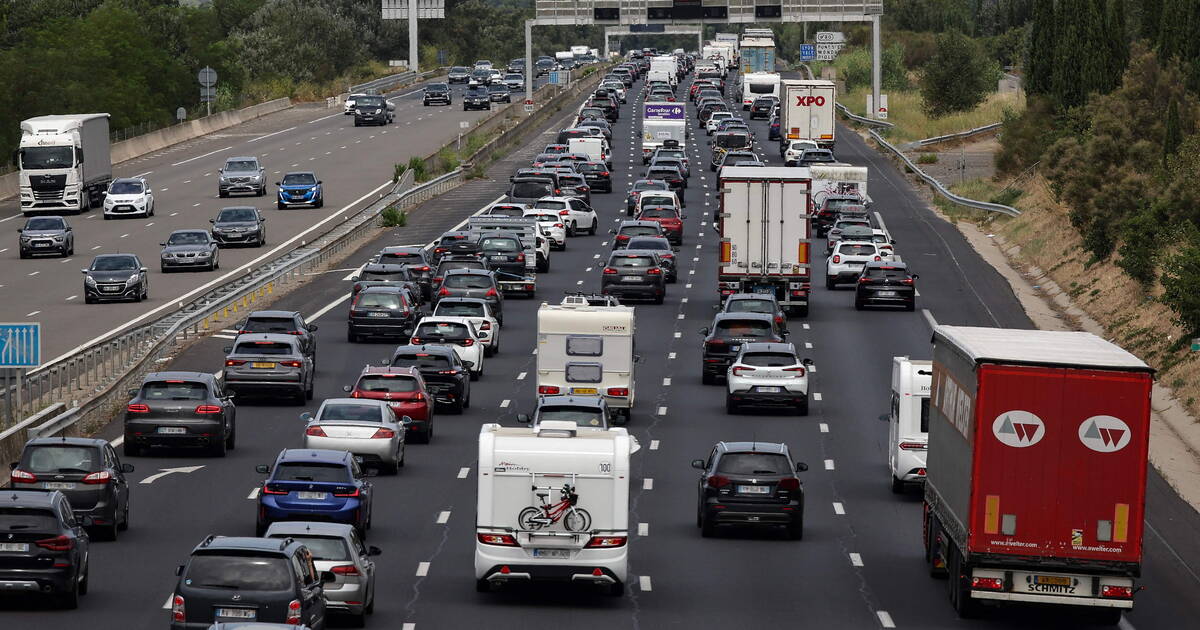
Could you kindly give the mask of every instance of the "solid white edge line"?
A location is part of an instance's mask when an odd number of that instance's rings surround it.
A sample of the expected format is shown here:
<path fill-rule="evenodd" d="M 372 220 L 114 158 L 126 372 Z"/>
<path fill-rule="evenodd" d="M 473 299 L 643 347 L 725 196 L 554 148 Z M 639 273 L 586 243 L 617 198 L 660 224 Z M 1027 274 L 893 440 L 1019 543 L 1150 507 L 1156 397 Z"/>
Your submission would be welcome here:
<path fill-rule="evenodd" d="M 306 317 L 305 316 L 305 321 L 310 322 L 314 321 L 330 311 L 344 301 L 350 298 L 351 294 L 344 294 L 312 314 Z"/>
<path fill-rule="evenodd" d="M 296 125 L 291 127 L 264 135 L 248 140 L 247 143 L 253 143 L 263 139 L 290 131 L 296 129 Z"/>
<path fill-rule="evenodd" d="M 231 146 L 220 149 L 198 156 L 191 158 L 175 163 L 171 164 L 172 167 L 175 167 L 184 164 L 225 151 L 233 149 L 234 147 Z"/>

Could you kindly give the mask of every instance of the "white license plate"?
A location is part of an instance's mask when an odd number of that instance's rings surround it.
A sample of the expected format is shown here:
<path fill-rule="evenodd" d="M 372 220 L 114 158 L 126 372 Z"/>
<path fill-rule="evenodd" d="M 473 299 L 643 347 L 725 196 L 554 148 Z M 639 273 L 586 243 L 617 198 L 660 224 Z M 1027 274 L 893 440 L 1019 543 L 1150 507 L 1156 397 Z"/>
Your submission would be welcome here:
<path fill-rule="evenodd" d="M 256 611 L 252 609 L 232 608 L 215 608 L 215 616 L 219 617 L 237 619 L 256 619 Z"/>
<path fill-rule="evenodd" d="M 381 318 L 388 317 L 389 313 L 383 312 L 372 312 L 368 314 L 370 315 L 368 316 L 373 317 Z"/>
<path fill-rule="evenodd" d="M 44 247 L 49 247 L 50 243 L 34 243 L 34 247 L 39 247 L 37 248 Z"/>
<path fill-rule="evenodd" d="M 185 434 L 187 430 L 182 427 L 158 427 L 156 431 L 159 434 Z"/>
<path fill-rule="evenodd" d="M 29 548 L 28 543 L 0 543 L 0 552 L 27 552 Z"/>
<path fill-rule="evenodd" d="M 621 281 L 628 283 L 634 283 L 641 282 L 641 276 L 622 276 Z"/>
<path fill-rule="evenodd" d="M 489 258 L 493 261 L 501 261 L 499 262 L 507 261 L 508 256 L 498 255 L 494 255 Z"/>
<path fill-rule="evenodd" d="M 770 487 L 763 485 L 738 485 L 737 488 L 738 493 L 743 494 L 770 494 Z"/>
<path fill-rule="evenodd" d="M 756 391 L 763 393 L 779 393 L 782 391 L 782 387 L 776 386 L 756 386 Z"/>
<path fill-rule="evenodd" d="M 550 549 L 534 548 L 532 551 L 534 557 L 544 558 L 565 559 L 570 558 L 570 551 L 565 549 Z"/>
<path fill-rule="evenodd" d="M 43 488 L 49 490 L 72 490 L 76 488 L 76 483 L 72 482 L 43 482 Z"/>
<path fill-rule="evenodd" d="M 894 291 L 880 291 L 876 294 L 881 297 L 896 297 L 898 292 Z"/>
<path fill-rule="evenodd" d="M 324 500 L 326 497 L 326 493 L 322 492 L 317 492 L 301 491 L 297 493 L 298 498 L 304 500 Z"/>
<path fill-rule="evenodd" d="M 114 293 L 119 291 L 121 287 L 103 287 L 100 289 L 104 292 L 109 293 Z"/>

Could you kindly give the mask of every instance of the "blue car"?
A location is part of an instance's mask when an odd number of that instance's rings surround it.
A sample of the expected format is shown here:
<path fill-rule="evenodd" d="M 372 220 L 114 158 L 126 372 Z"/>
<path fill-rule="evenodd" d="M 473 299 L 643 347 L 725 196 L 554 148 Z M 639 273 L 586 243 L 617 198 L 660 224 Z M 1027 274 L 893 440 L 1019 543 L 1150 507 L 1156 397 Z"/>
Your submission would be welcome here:
<path fill-rule="evenodd" d="M 279 188 L 278 192 L 277 207 L 283 209 L 293 206 L 307 205 L 318 208 L 323 207 L 323 188 L 322 183 L 313 172 L 291 172 L 286 174 L 281 181 L 275 183 Z"/>
<path fill-rule="evenodd" d="M 372 487 L 359 464 L 349 452 L 318 449 L 286 449 L 281 452 L 273 467 L 259 464 L 256 471 L 269 475 L 258 496 L 257 535 L 261 537 L 274 521 L 314 521 L 337 522 L 353 525 L 364 540 L 371 523 Z"/>

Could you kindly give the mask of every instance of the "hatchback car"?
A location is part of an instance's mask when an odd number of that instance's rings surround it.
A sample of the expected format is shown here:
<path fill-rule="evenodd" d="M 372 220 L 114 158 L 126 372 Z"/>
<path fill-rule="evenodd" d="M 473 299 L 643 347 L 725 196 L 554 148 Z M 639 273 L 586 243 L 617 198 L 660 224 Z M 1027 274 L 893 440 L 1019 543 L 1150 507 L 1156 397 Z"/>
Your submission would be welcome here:
<path fill-rule="evenodd" d="M 447 272 L 456 269 L 468 269 L 487 270 L 486 263 L 480 259 L 476 254 L 469 255 L 448 255 L 442 256 L 436 266 L 431 279 L 431 284 L 434 290 L 437 290 L 441 285 Z M 477 240 L 475 244 L 478 249 Z"/>
<path fill-rule="evenodd" d="M 76 519 L 87 519 L 87 525 L 100 537 L 116 541 L 118 531 L 127 529 L 129 524 L 129 483 L 125 475 L 135 470 L 132 465 L 121 463 L 113 447 L 104 439 L 74 437 L 34 438 L 25 443 L 19 459 L 13 465 L 10 475 L 10 487 L 15 490 L 59 491 L 68 499 L 70 508 Z"/>
<path fill-rule="evenodd" d="M 827 256 L 831 254 L 835 246 L 842 238 L 843 231 L 853 228 L 860 228 L 859 234 L 867 241 L 872 241 L 871 234 L 873 234 L 873 229 L 868 218 L 855 216 L 846 218 L 842 217 L 837 218 L 832 225 L 827 234 L 826 253 Z"/>
<path fill-rule="evenodd" d="M 470 371 L 453 349 L 445 345 L 435 344 L 398 346 L 394 351 L 389 363 L 393 367 L 410 367 L 418 370 L 424 379 L 427 393 L 433 398 L 434 402 L 456 414 L 460 414 L 470 406 Z"/>
<path fill-rule="evenodd" d="M 362 538 L 371 525 L 372 491 L 373 486 L 352 454 L 344 450 L 302 449 L 283 449 L 273 465 L 258 465 L 255 470 L 267 475 L 258 497 L 257 535 L 261 537 L 271 523 L 279 521 L 314 520 L 346 523 L 354 526 Z"/>
<path fill-rule="evenodd" d="M 229 207 L 221 210 L 215 218 L 208 221 L 214 225 L 211 229 L 212 236 L 219 246 L 240 245 L 244 244 L 260 247 L 266 244 L 265 219 L 255 207 Z"/>
<path fill-rule="evenodd" d="M 568 236 L 574 237 L 580 232 L 585 231 L 589 234 L 595 234 L 599 221 L 596 211 L 582 199 L 574 199 L 566 196 L 548 197 L 537 199 L 533 206 L 534 210 L 544 210 L 557 212 L 565 224 Z"/>
<path fill-rule="evenodd" d="M 209 536 L 193 549 L 186 563 L 176 568 L 178 580 L 170 600 L 171 630 L 200 630 L 231 623 L 285 624 L 289 627 L 305 626 L 315 630 L 326 628 L 327 603 L 323 585 L 336 583 L 336 576 L 330 571 L 318 571 L 311 551 L 301 540 Z"/>
<path fill-rule="evenodd" d="M 784 527 L 791 538 L 797 541 L 803 537 L 804 499 L 802 484 L 797 474 L 809 468 L 802 462 L 794 462 L 786 443 L 754 442 L 718 442 L 706 458 L 693 460 L 692 466 L 701 471 L 698 486 L 697 524 L 703 537 L 713 537 L 718 525 L 766 526 Z"/>
<path fill-rule="evenodd" d="M 648 251 L 631 252 L 627 250 L 614 250 L 602 270 L 601 281 L 601 294 L 617 296 L 620 300 L 633 299 L 647 299 L 662 305 L 666 294 L 664 265 L 654 252 Z"/>
<path fill-rule="evenodd" d="M 501 277 L 508 279 L 515 278 L 525 278 L 527 270 L 527 264 L 524 246 L 518 237 L 498 232 L 487 232 L 480 237 L 481 259 L 485 261 L 489 269 Z"/>
<path fill-rule="evenodd" d="M 437 104 L 452 105 L 452 92 L 448 84 L 434 83 L 426 86 L 423 92 L 423 106 L 428 106 L 432 103 Z"/>
<path fill-rule="evenodd" d="M 383 553 L 378 547 L 365 545 L 352 526 L 336 523 L 302 521 L 273 523 L 265 533 L 264 538 L 289 540 L 303 544 L 310 552 L 316 570 L 321 573 L 331 572 L 335 579 L 323 585 L 323 594 L 326 600 L 327 612 L 351 616 L 351 626 L 361 627 L 365 625 L 365 616 L 373 612 L 375 601 L 376 562 L 371 559 Z"/>
<path fill-rule="evenodd" d="M 304 432 L 304 448 L 351 452 L 355 457 L 356 461 L 376 466 L 386 474 L 393 475 L 398 473 L 405 460 L 405 424 L 409 421 L 396 415 L 386 400 L 378 400 L 354 398 L 329 398 L 322 402 L 315 415 L 305 412 L 299 417 L 307 423 Z"/>
<path fill-rule="evenodd" d="M 62 216 L 36 216 L 28 219 L 23 227 L 17 230 L 20 235 L 18 239 L 19 257 L 24 259 L 43 254 L 55 254 L 65 257 L 73 255 L 75 240 L 73 229 Z"/>
<path fill-rule="evenodd" d="M 875 243 L 865 242 L 838 242 L 834 248 L 832 255 L 826 260 L 826 289 L 833 290 L 837 284 L 849 282 L 857 282 L 866 264 L 870 262 L 879 262 L 883 259 Z"/>
<path fill-rule="evenodd" d="M 769 118 L 770 113 L 775 105 L 779 102 L 777 98 L 773 97 L 761 97 L 754 100 L 749 107 L 749 116 L 751 119 L 760 118 L 764 119 Z"/>
<path fill-rule="evenodd" d="M 573 422 L 580 428 L 606 430 L 613 416 L 603 396 L 547 395 L 538 396 L 537 405 L 533 414 L 517 414 L 517 422 L 530 425 L 535 431 L 540 423 L 547 421 L 560 421 Z"/>
<path fill-rule="evenodd" d="M 646 191 L 669 191 L 670 187 L 665 181 L 661 180 L 639 179 L 634 182 L 626 197 L 626 214 L 632 216 L 638 204 L 638 200 L 641 194 Z"/>
<path fill-rule="evenodd" d="M 906 263 L 900 262 L 883 262 L 869 261 L 863 268 L 856 285 L 855 298 L 855 308 L 861 310 L 868 306 L 902 306 L 909 311 L 915 310 L 915 297 L 916 293 L 915 280 L 919 278 L 918 274 L 911 273 Z"/>
<path fill-rule="evenodd" d="M 704 337 L 701 375 L 703 384 L 713 384 L 720 378 L 725 378 L 729 366 L 740 351 L 744 344 L 754 342 L 784 342 L 788 333 L 779 329 L 774 320 L 772 315 L 764 313 L 716 313 L 711 326 L 703 328 L 698 332 Z"/>
<path fill-rule="evenodd" d="M 450 297 L 439 300 L 432 313 L 433 317 L 462 317 L 471 320 L 484 347 L 484 356 L 494 356 L 500 349 L 500 322 L 493 316 L 491 306 L 486 300 L 481 298 Z"/>
<path fill-rule="evenodd" d="M 359 272 L 351 277 L 352 284 L 351 291 L 352 295 L 356 295 L 360 291 L 371 286 L 397 286 L 406 288 L 412 293 L 415 302 L 419 304 L 423 293 L 420 278 L 408 265 L 391 263 L 367 262 Z"/>
<path fill-rule="evenodd" d="M 207 230 L 177 230 L 171 233 L 167 240 L 159 245 L 163 248 L 160 252 L 160 269 L 164 274 L 177 269 L 199 269 L 212 271 L 219 268 L 219 246 Z"/>
<path fill-rule="evenodd" d="M 677 208 L 669 206 L 653 205 L 645 205 L 637 217 L 638 221 L 659 223 L 662 227 L 664 235 L 674 245 L 678 246 L 683 244 L 683 220 L 687 215 L 681 215 Z"/>
<path fill-rule="evenodd" d="M 135 254 L 102 254 L 95 257 L 89 267 L 81 270 L 84 276 L 85 303 L 91 304 L 102 301 L 122 301 L 129 300 L 140 302 L 149 298 L 149 282 L 147 269 Z"/>
<path fill-rule="evenodd" d="M 484 350 L 474 323 L 468 318 L 440 316 L 426 316 L 419 321 L 409 342 L 414 345 L 427 344 L 441 344 L 451 347 L 470 371 L 470 375 L 473 380 L 477 380 L 484 374 Z"/>
<path fill-rule="evenodd" d="M 144 178 L 134 177 L 132 178 L 117 178 L 110 183 L 103 202 L 103 218 L 107 220 L 123 216 L 134 216 L 149 217 L 154 215 L 155 203 L 152 189 Z"/>
<path fill-rule="evenodd" d="M 639 236 L 665 237 L 665 234 L 660 223 L 651 221 L 626 220 L 620 222 L 617 228 L 609 231 L 614 235 L 612 247 L 615 250 L 625 247 L 631 238 Z"/>
<path fill-rule="evenodd" d="M 368 366 L 363 369 L 354 385 L 347 385 L 342 388 L 355 399 L 367 399 L 384 401 L 398 418 L 408 418 L 404 426 L 406 439 L 422 443 L 430 443 L 434 430 L 434 402 L 426 387 L 425 380 L 418 369 L 413 367 Z"/>
<path fill-rule="evenodd" d="M 294 403 L 301 405 L 313 395 L 314 379 L 314 362 L 304 353 L 298 340 L 292 335 L 272 333 L 252 333 L 239 335 L 232 346 L 225 348 L 224 377 L 225 388 L 239 397 L 245 397 L 253 394 L 273 397 L 282 396 L 290 397 Z"/>
<path fill-rule="evenodd" d="M 661 165 L 657 166 L 650 166 L 643 177 L 650 179 L 660 180 L 667 183 L 670 191 L 675 192 L 678 197 L 682 200 L 686 187 L 686 180 L 678 168 L 673 166 Z"/>
<path fill-rule="evenodd" d="M 435 245 L 431 253 L 432 257 L 431 263 L 436 266 L 444 256 L 475 256 L 479 253 L 478 234 L 470 231 L 451 231 L 443 234 Z"/>
<path fill-rule="evenodd" d="M 865 213 L 866 209 L 859 195 L 827 195 L 820 200 L 820 206 L 816 214 L 813 225 L 814 229 L 818 236 L 823 237 L 828 233 L 840 212 L 845 209 L 862 207 Z"/>
<path fill-rule="evenodd" d="M 89 556 L 90 540 L 83 527 L 88 521 L 82 521 L 74 516 L 70 502 L 62 492 L 21 490 L 15 486 L 0 498 L 0 583 L 5 592 L 27 595 L 43 594 L 51 597 L 58 608 L 77 609 L 79 597 L 88 593 Z"/>
<path fill-rule="evenodd" d="M 300 343 L 302 351 L 315 362 L 317 355 L 317 338 L 314 333 L 318 330 L 318 325 L 305 322 L 304 318 L 299 311 L 272 310 L 252 311 L 238 327 L 237 334 L 262 333 L 285 334 L 295 336 Z"/>
<path fill-rule="evenodd" d="M 213 374 L 205 372 L 172 371 L 150 373 L 144 377 L 140 388 L 128 391 L 133 398 L 127 403 L 124 419 L 123 448 L 125 456 L 138 456 L 155 447 L 182 448 L 199 448 L 217 456 L 223 456 L 236 445 L 236 409 L 232 395 L 226 392 Z"/>
<path fill-rule="evenodd" d="M 724 298 L 721 308 L 721 312 L 728 313 L 763 313 L 771 315 L 778 328 L 781 332 L 787 329 L 787 322 L 786 317 L 775 295 L 768 293 L 732 293 Z"/>
<path fill-rule="evenodd" d="M 395 105 L 389 102 L 379 95 L 366 95 L 356 99 L 354 110 L 354 126 L 356 127 L 367 124 L 380 125 L 390 125 L 394 120 Z"/>
<path fill-rule="evenodd" d="M 578 165 L 578 170 L 584 177 L 588 186 L 594 191 L 602 191 L 609 194 L 613 191 L 610 167 L 603 162 L 597 161 L 587 161 Z"/>
<path fill-rule="evenodd" d="M 731 364 L 726 375 L 726 411 L 730 414 L 736 413 L 744 407 L 753 406 L 793 410 L 802 417 L 808 413 L 808 386 L 807 367 L 812 361 L 799 359 L 792 343 L 745 343 Z"/>
<path fill-rule="evenodd" d="M 277 209 L 284 209 L 295 206 L 302 206 L 306 205 L 316 208 L 322 208 L 324 203 L 323 192 L 323 182 L 312 172 L 287 172 L 282 179 L 274 184 L 278 187 L 277 200 Z"/>
<path fill-rule="evenodd" d="M 227 158 L 224 164 L 218 171 L 218 197 L 223 198 L 235 193 L 249 193 L 259 196 L 265 195 L 266 185 L 265 170 L 256 157 L 252 156 Z"/>
<path fill-rule="evenodd" d="M 551 247 L 556 250 L 562 251 L 566 250 L 567 234 L 566 226 L 561 216 L 553 211 L 528 209 L 522 216 L 535 219 L 539 228 L 548 240 Z"/>
<path fill-rule="evenodd" d="M 451 268 L 443 271 L 442 278 L 437 294 L 438 300 L 449 297 L 479 298 L 488 301 L 493 313 L 502 327 L 504 321 L 503 314 L 504 295 L 499 289 L 495 273 L 489 270 L 470 268 Z M 456 261 L 446 261 L 447 266 Z"/>

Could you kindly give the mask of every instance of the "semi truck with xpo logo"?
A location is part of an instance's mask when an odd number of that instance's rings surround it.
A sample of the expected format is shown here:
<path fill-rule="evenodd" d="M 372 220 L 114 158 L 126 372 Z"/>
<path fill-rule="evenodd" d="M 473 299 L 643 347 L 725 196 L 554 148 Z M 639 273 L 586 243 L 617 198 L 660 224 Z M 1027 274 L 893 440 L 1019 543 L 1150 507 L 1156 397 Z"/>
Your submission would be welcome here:
<path fill-rule="evenodd" d="M 836 141 L 836 117 L 835 113 L 836 93 L 836 86 L 832 81 L 784 79 L 780 89 L 781 100 L 780 109 L 780 152 L 783 153 L 793 140 L 810 140 L 825 148 L 833 148 Z"/>
<path fill-rule="evenodd" d="M 1076 609 L 1078 617 L 1104 625 L 1118 625 L 1123 611 L 1132 610 L 1140 574 L 1153 369 L 1127 351 L 1090 333 L 939 326 L 934 331 L 931 399 L 924 497 L 924 542 L 931 573 L 947 576 L 949 601 L 962 618 L 978 614 L 982 605 L 1051 605 Z"/>

